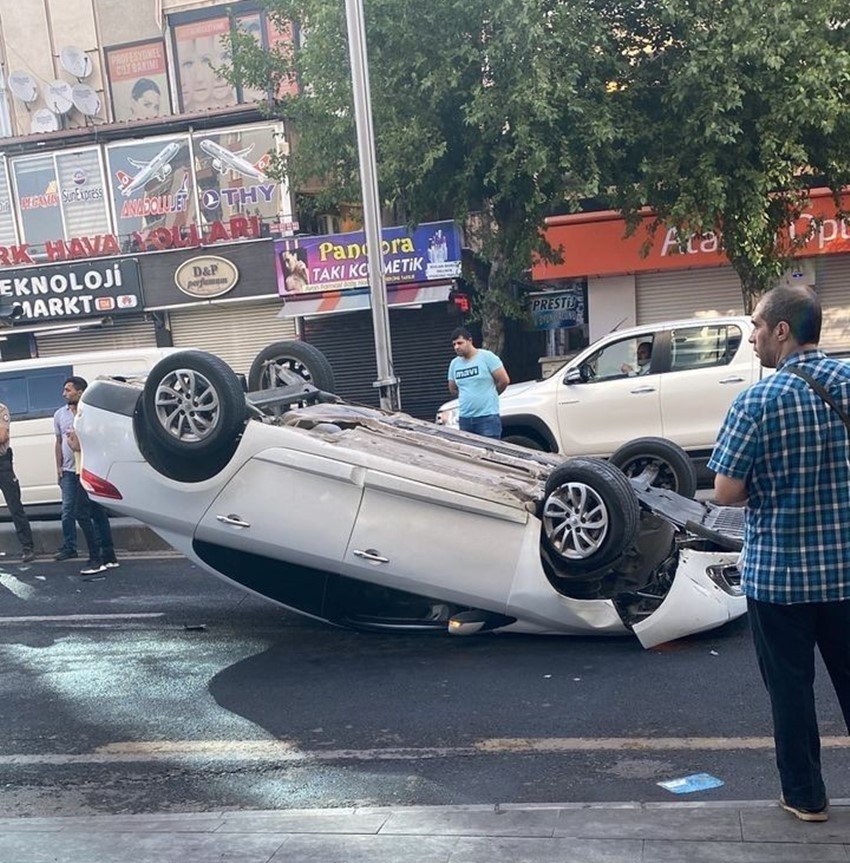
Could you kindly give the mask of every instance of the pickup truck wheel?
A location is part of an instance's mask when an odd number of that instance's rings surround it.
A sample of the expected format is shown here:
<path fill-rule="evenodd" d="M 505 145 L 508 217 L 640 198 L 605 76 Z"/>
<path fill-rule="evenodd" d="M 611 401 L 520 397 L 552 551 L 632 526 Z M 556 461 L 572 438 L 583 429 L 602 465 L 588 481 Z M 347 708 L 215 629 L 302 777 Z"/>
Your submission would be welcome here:
<path fill-rule="evenodd" d="M 253 392 L 307 381 L 320 390 L 333 393 L 336 386 L 333 370 L 325 355 L 317 348 L 305 342 L 292 340 L 273 343 L 259 352 L 252 363 L 248 376 L 248 390 Z"/>
<path fill-rule="evenodd" d="M 639 506 L 637 498 L 628 480 L 619 470 L 603 460 L 590 458 L 572 458 L 555 468 L 547 479 L 541 513 L 543 527 L 541 541 L 544 553 L 562 577 L 583 576 L 617 560 L 636 540 L 639 528 Z"/>
<path fill-rule="evenodd" d="M 243 429 L 247 416 L 245 396 L 239 379 L 229 366 L 219 358 L 201 351 L 181 351 L 168 356 L 156 364 L 147 377 L 142 395 L 142 403 L 146 420 L 145 429 L 158 449 L 191 461 L 205 459 L 232 445 Z"/>
<path fill-rule="evenodd" d="M 542 451 L 545 449 L 538 440 L 524 435 L 516 434 L 509 434 L 502 437 L 502 440 L 509 443 L 533 450 Z"/>
<path fill-rule="evenodd" d="M 615 465 L 628 477 L 654 487 L 668 489 L 684 497 L 693 498 L 697 489 L 696 471 L 686 452 L 676 444 L 666 439 L 658 437 L 642 437 L 629 442 L 618 448 L 610 458 L 611 463 Z"/>

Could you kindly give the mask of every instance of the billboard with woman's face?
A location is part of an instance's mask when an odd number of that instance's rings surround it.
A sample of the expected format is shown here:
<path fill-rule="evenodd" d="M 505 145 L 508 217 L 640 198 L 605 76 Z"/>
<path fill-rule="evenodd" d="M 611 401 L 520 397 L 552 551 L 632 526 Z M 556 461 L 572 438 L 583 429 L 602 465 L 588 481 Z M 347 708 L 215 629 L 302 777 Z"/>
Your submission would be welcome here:
<path fill-rule="evenodd" d="M 221 73 L 221 69 L 229 67 L 230 59 L 225 38 L 230 34 L 230 19 L 225 15 L 174 26 L 173 30 L 177 72 L 179 77 L 181 109 L 184 113 L 193 113 L 223 108 L 237 104 L 237 95 L 235 89 Z"/>
<path fill-rule="evenodd" d="M 141 120 L 170 115 L 171 109 L 164 42 L 161 38 L 147 41 L 109 47 L 104 49 L 106 55 L 108 79 L 114 119 L 120 121 Z"/>

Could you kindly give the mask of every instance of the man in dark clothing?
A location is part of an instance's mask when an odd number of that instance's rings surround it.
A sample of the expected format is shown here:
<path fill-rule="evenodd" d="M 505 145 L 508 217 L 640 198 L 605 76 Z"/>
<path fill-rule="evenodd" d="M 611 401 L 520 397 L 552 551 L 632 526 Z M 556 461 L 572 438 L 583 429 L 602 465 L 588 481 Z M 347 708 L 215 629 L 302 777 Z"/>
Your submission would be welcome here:
<path fill-rule="evenodd" d="M 21 559 L 23 563 L 28 563 L 34 560 L 33 536 L 30 524 L 21 501 L 20 486 L 13 467 L 13 454 L 10 445 L 10 413 L 5 404 L 0 403 L 0 488 L 13 521 L 17 535 L 22 547 L 22 554 Z"/>
<path fill-rule="evenodd" d="M 821 770 L 820 739 L 814 699 L 815 645 L 819 649 L 837 695 L 846 724 L 850 733 L 850 438 L 841 417 L 798 372 L 802 372 L 817 381 L 845 412 L 850 411 L 850 365 L 828 357 L 818 349 L 822 316 L 819 299 L 811 289 L 779 287 L 764 295 L 752 315 L 754 330 L 750 339 L 763 366 L 777 370 L 738 394 L 730 408 L 708 466 L 716 472 L 715 498 L 722 505 L 746 505 L 742 580 L 759 667 L 771 701 L 777 764 L 782 788 L 781 806 L 802 821 L 827 821 L 828 800 Z"/>

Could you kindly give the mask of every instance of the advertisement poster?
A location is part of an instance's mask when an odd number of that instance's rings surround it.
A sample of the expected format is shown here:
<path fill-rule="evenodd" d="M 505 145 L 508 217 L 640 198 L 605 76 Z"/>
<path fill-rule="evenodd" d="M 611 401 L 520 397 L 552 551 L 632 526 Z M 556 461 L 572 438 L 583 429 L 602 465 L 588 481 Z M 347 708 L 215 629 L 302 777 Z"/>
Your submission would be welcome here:
<path fill-rule="evenodd" d="M 532 329 L 539 330 L 547 330 L 573 327 L 585 324 L 584 289 L 579 287 L 566 290 L 552 291 L 529 294 L 527 299 Z"/>
<path fill-rule="evenodd" d="M 65 150 L 58 152 L 55 156 L 61 203 L 65 227 L 64 235 L 68 237 L 87 237 L 111 233 L 111 225 L 108 212 L 108 198 L 105 192 L 99 147 L 79 150 Z M 52 239 L 63 237 L 62 232 Z"/>
<path fill-rule="evenodd" d="M 164 41 L 160 39 L 145 41 L 104 48 L 107 64 L 107 76 L 115 121 L 128 121 L 148 119 L 171 114 L 165 47 Z"/>
<path fill-rule="evenodd" d="M 236 215 L 255 216 L 265 223 L 274 224 L 291 219 L 291 208 L 287 188 L 266 175 L 270 159 L 269 152 L 275 150 L 282 130 L 278 125 L 270 124 L 225 130 L 195 132 L 192 141 L 194 153 L 198 200 L 202 225 L 217 221 L 226 221 Z"/>
<path fill-rule="evenodd" d="M 228 52 L 223 38 L 230 33 L 230 21 L 226 14 L 222 16 L 175 25 L 173 29 L 177 71 L 182 113 L 194 113 L 223 108 L 237 104 L 237 95 L 234 87 L 216 70 L 229 66 Z"/>
<path fill-rule="evenodd" d="M 192 178 L 190 141 L 186 135 L 109 145 L 106 149 L 108 172 L 116 227 L 123 248 L 129 251 L 135 248 L 130 241 L 134 232 L 146 234 L 157 229 L 169 230 L 197 222 L 195 190 Z"/>
<path fill-rule="evenodd" d="M 355 289 L 368 287 L 368 253 L 364 231 L 350 233 L 282 240 L 275 242 L 276 264 L 279 294 L 286 296 Z M 451 279 L 461 276 L 461 251 L 460 232 L 453 221 L 420 224 L 416 228 L 394 227 L 384 229 L 382 233 L 385 278 L 388 285 Z"/>
<path fill-rule="evenodd" d="M 54 162 L 52 154 L 43 156 L 14 158 L 10 162 L 12 175 L 21 218 L 22 240 L 32 247 L 37 247 L 63 236 L 63 225 L 59 191 Z"/>

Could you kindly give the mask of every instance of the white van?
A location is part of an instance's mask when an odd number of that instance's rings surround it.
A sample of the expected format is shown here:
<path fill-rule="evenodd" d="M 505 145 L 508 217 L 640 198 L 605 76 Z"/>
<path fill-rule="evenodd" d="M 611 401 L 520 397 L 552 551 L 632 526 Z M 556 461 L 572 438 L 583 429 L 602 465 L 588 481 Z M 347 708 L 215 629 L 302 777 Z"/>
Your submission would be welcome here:
<path fill-rule="evenodd" d="M 153 348 L 124 349 L 0 362 L 0 401 L 8 407 L 11 415 L 11 443 L 15 473 L 20 481 L 23 505 L 59 504 L 61 497 L 57 477 L 54 449 L 55 439 L 53 417 L 56 410 L 63 405 L 62 391 L 65 380 L 71 376 L 81 376 L 90 383 L 99 376 L 106 375 L 131 377 L 146 373 L 162 358 L 177 348 Z M 8 516 L 8 511 L 3 501 L 0 517 Z"/>

